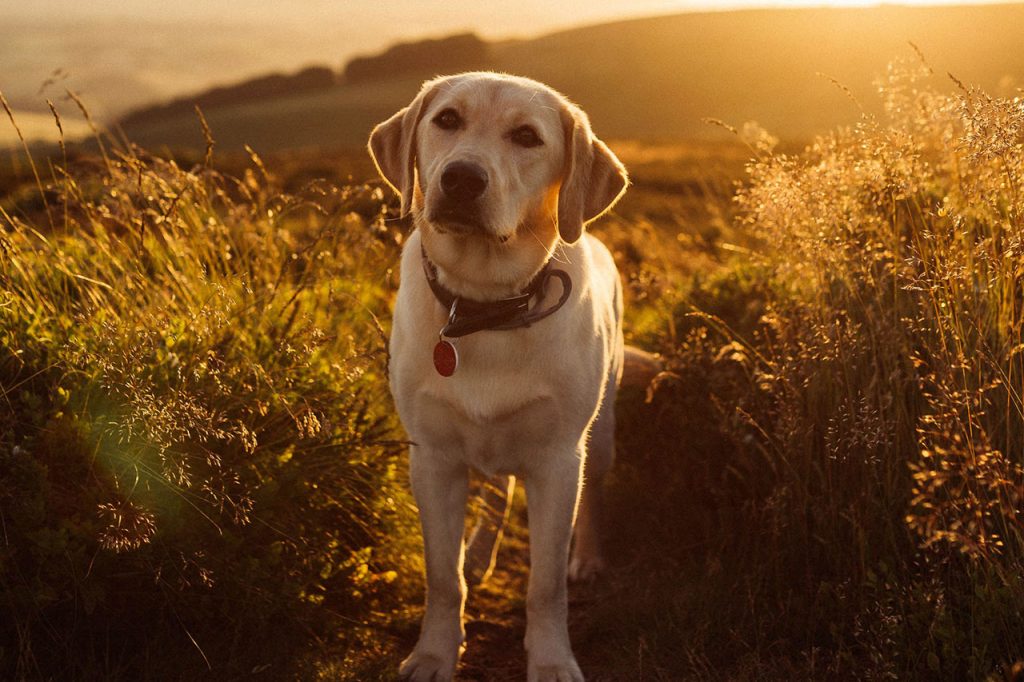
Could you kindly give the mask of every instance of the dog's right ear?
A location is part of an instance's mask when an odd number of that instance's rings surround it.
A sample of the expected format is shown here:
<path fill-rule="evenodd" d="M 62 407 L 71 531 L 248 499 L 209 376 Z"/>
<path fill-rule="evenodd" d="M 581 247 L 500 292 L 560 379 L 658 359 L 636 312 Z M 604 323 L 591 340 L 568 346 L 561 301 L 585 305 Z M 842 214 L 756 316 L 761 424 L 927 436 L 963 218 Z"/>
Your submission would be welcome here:
<path fill-rule="evenodd" d="M 409 214 L 415 189 L 416 163 L 416 139 L 415 132 L 424 110 L 431 99 L 439 81 L 435 80 L 425 83 L 412 103 L 375 127 L 370 135 L 368 149 L 379 173 L 395 191 L 401 195 L 401 214 L 404 218 Z"/>

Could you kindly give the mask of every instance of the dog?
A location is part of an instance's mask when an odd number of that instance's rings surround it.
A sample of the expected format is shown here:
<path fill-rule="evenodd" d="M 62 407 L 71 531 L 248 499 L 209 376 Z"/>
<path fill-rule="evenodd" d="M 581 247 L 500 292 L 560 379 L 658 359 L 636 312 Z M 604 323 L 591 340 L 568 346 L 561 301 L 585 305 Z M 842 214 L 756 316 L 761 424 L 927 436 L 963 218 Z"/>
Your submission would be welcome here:
<path fill-rule="evenodd" d="M 567 624 L 567 579 L 588 579 L 604 566 L 598 529 L 602 478 L 614 459 L 614 403 L 623 363 L 622 286 L 610 251 L 584 227 L 610 209 L 625 191 L 629 180 L 622 162 L 593 133 L 586 114 L 554 89 L 527 78 L 475 71 L 426 81 L 411 103 L 372 130 L 368 148 L 380 174 L 401 197 L 401 214 L 412 217 L 414 229 L 404 244 L 390 343 L 389 377 L 396 408 L 410 439 L 410 479 L 422 526 L 426 568 L 426 605 L 417 645 L 400 666 L 399 675 L 416 682 L 452 680 L 464 646 L 464 520 L 469 469 L 491 476 L 515 476 L 524 483 L 528 506 L 531 566 L 527 594 L 527 666 L 529 682 L 584 680 L 570 645 Z"/>

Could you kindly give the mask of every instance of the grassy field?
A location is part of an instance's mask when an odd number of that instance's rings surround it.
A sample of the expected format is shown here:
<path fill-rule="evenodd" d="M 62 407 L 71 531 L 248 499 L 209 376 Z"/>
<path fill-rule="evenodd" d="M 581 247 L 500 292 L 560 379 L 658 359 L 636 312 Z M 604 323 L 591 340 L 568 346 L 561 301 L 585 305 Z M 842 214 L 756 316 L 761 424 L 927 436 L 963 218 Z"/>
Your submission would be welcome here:
<path fill-rule="evenodd" d="M 609 487 L 609 575 L 572 591 L 571 632 L 579 663 L 590 680 L 771 679 L 1017 679 L 1024 664 L 1023 384 L 1024 112 L 1019 101 L 968 90 L 938 94 L 924 65 L 894 67 L 881 94 L 885 111 L 796 149 L 780 149 L 766 132 L 748 128 L 731 145 L 615 145 L 636 183 L 614 214 L 593 227 L 614 251 L 626 285 L 628 341 L 662 354 L 668 366 L 647 391 L 621 396 L 618 462 Z M 0 676 L 12 679 L 388 679 L 415 640 L 422 590 L 418 534 L 405 480 L 402 439 L 384 382 L 386 332 L 404 226 L 361 154 L 162 158 L 108 144 L 98 153 L 5 158 L 0 228 Z M 521 679 L 526 539 L 520 500 L 494 579 L 470 597 L 464 680 Z"/>

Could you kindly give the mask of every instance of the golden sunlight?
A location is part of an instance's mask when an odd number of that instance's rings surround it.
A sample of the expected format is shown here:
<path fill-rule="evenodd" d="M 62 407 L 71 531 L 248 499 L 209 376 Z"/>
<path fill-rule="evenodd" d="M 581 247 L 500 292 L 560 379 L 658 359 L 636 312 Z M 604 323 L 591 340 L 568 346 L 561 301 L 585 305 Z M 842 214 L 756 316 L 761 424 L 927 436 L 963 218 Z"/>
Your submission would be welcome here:
<path fill-rule="evenodd" d="M 277 0 L 26 0 L 0 10 L 0 680 L 298 679 L 303 680 L 600 680 L 773 679 L 1024 680 L 1024 49 L 1024 2 L 828 0 Z"/>

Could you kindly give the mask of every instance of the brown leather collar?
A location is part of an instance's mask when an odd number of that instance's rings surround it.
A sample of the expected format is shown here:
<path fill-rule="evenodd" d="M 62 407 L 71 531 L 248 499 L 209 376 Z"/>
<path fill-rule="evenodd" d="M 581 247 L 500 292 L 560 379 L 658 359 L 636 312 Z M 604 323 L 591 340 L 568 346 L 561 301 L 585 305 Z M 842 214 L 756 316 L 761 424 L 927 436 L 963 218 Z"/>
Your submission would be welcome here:
<path fill-rule="evenodd" d="M 572 290 L 572 282 L 567 272 L 552 267 L 549 259 L 520 294 L 512 297 L 490 301 L 480 301 L 458 296 L 442 285 L 438 279 L 436 266 L 430 261 L 425 251 L 421 245 L 422 262 L 427 281 L 436 299 L 449 313 L 448 322 L 440 333 L 442 337 L 456 338 L 484 330 L 509 330 L 528 326 L 554 313 L 565 304 Z M 533 298 L 542 299 L 548 282 L 553 276 L 562 282 L 562 295 L 556 303 L 544 310 L 530 310 L 530 303 Z"/>

